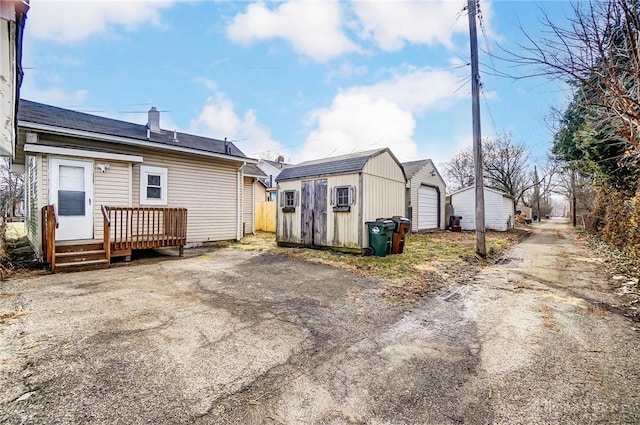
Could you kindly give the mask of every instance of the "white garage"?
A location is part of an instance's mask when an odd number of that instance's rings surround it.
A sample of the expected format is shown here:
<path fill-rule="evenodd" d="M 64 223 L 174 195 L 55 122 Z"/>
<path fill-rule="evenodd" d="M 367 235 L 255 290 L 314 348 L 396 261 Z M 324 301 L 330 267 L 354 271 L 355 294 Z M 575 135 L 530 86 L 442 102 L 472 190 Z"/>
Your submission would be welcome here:
<path fill-rule="evenodd" d="M 432 186 L 423 185 L 419 187 L 418 196 L 418 219 L 417 226 L 418 230 L 433 229 L 438 228 L 439 196 L 437 188 Z"/>
<path fill-rule="evenodd" d="M 514 221 L 515 213 L 512 195 L 510 195 L 484 186 L 485 222 L 485 227 L 492 230 L 505 231 L 514 227 Z M 451 203 L 454 215 L 462 217 L 461 224 L 462 230 L 475 230 L 475 187 L 471 186 L 460 190 L 451 194 Z"/>
<path fill-rule="evenodd" d="M 445 195 L 446 187 L 444 181 L 433 163 L 430 159 L 402 163 L 408 180 L 406 188 L 406 202 L 407 216 L 411 219 L 412 223 L 411 228 L 412 232 L 428 230 L 444 229 L 446 224 L 445 217 Z"/>

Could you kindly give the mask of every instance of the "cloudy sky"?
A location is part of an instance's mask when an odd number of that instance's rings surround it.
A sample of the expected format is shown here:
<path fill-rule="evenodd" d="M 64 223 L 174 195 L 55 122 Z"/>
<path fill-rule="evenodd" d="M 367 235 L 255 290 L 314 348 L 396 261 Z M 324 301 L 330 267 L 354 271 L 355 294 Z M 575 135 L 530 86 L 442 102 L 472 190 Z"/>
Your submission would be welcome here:
<path fill-rule="evenodd" d="M 226 136 L 250 157 L 271 159 L 282 153 L 289 163 L 388 146 L 402 161 L 431 158 L 439 165 L 460 149 L 471 144 L 471 116 L 468 20 L 464 0 L 438 1 L 423 0 L 293 1 L 94 1 L 32 0 L 25 33 L 23 98 L 62 107 L 145 124 L 147 110 L 154 105 L 161 111 L 161 127 L 222 139 Z M 540 18 L 544 12 L 560 23 L 570 14 L 570 3 L 562 1 L 480 1 L 479 40 L 483 87 L 481 102 L 483 137 L 508 132 L 516 142 L 529 144 L 533 160 L 541 163 L 552 139 L 548 118 L 552 107 L 562 108 L 568 97 L 559 84 L 542 79 L 514 79 L 495 76 L 494 70 L 520 76 L 528 72 L 500 60 L 502 49 L 516 51 L 525 40 L 522 28 L 534 37 L 541 32 Z"/>

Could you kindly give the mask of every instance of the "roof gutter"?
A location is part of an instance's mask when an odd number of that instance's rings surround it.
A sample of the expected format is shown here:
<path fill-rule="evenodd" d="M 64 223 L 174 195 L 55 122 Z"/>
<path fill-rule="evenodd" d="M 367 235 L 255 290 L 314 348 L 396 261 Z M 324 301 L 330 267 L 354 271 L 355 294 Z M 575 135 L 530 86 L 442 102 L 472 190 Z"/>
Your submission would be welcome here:
<path fill-rule="evenodd" d="M 242 158 L 233 156 L 177 146 L 166 145 L 157 143 L 150 143 L 146 141 L 117 136 L 108 135 L 81 130 L 77 130 L 43 124 L 34 123 L 20 120 L 17 125 L 25 129 L 39 131 L 57 135 L 72 136 L 94 140 L 117 143 L 134 146 L 140 146 L 145 147 L 198 155 L 217 158 L 232 161 L 245 163 L 257 164 L 258 160 L 247 158 Z"/>

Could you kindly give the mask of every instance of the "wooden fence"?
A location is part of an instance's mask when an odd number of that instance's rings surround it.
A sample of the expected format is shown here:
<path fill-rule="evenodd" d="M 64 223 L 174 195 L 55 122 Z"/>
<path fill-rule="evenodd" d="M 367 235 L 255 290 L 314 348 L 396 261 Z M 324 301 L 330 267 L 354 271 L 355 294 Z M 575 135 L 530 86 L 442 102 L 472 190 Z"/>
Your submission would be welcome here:
<path fill-rule="evenodd" d="M 260 201 L 255 203 L 255 214 L 256 230 L 258 230 L 275 233 L 276 229 L 276 220 L 277 202 L 273 201 Z"/>

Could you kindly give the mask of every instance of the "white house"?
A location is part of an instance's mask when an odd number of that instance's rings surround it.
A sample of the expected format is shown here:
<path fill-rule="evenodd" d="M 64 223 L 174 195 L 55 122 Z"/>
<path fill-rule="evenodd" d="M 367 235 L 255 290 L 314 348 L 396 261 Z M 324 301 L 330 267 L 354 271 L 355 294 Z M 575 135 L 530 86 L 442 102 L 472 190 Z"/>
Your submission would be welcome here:
<path fill-rule="evenodd" d="M 281 155 L 279 155 L 276 161 L 261 159 L 258 162 L 257 167 L 267 176 L 263 179 L 266 186 L 267 200 L 276 200 L 276 179 L 282 170 L 290 165 L 284 162 L 284 157 Z"/>
<path fill-rule="evenodd" d="M 512 195 L 510 195 L 484 186 L 485 220 L 485 228 L 492 230 L 505 231 L 514 227 L 514 221 L 515 213 Z M 471 186 L 460 190 L 451 194 L 451 203 L 453 210 L 453 215 L 461 216 L 461 226 L 462 230 L 475 230 L 476 226 L 475 219 L 475 187 Z"/>

